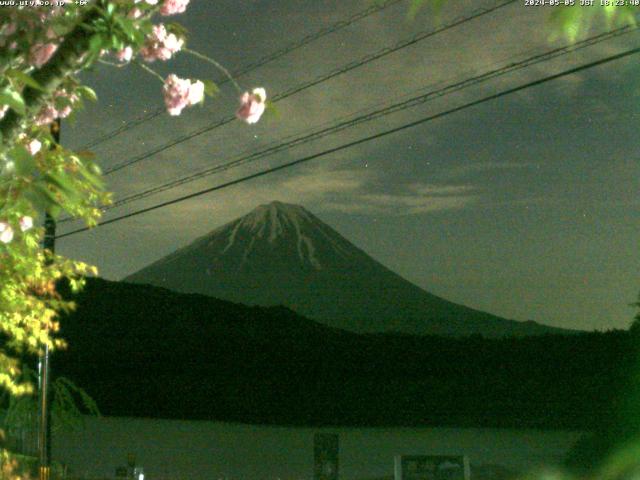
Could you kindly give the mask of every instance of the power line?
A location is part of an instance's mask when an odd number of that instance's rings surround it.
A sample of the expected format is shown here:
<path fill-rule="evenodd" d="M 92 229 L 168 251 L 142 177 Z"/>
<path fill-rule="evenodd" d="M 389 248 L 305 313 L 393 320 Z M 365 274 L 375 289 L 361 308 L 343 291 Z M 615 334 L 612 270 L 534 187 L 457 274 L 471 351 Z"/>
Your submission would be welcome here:
<path fill-rule="evenodd" d="M 285 142 L 279 142 L 264 149 L 247 155 L 243 155 L 235 159 L 156 186 L 123 198 L 103 210 L 107 211 L 158 193 L 195 181 L 204 177 L 249 163 L 281 151 L 296 147 L 366 122 L 422 104 L 434 99 L 442 97 L 524 68 L 559 57 L 622 35 L 637 31 L 638 27 L 630 27 L 626 26 L 615 30 L 597 35 L 573 44 L 551 50 L 528 58 L 443 87 L 387 106 L 370 112 L 309 133 Z M 66 219 L 60 222 L 72 220 Z"/>
<path fill-rule="evenodd" d="M 234 78 L 238 78 L 264 65 L 276 60 L 325 36 L 343 29 L 369 16 L 401 2 L 404 0 L 387 0 L 383 2 L 376 3 L 361 11 L 356 13 L 344 20 L 339 21 L 315 32 L 307 35 L 300 39 L 290 43 L 282 48 L 264 56 L 259 59 L 231 73 Z M 155 110 L 126 123 L 115 129 L 85 144 L 80 150 L 90 149 L 115 137 L 127 130 L 151 120 L 166 112 L 164 108 L 159 108 Z M 228 82 L 229 78 L 224 78 L 218 83 L 219 87 Z"/>
<path fill-rule="evenodd" d="M 433 115 L 428 116 L 412 122 L 329 149 L 274 167 L 264 170 L 218 185 L 151 206 L 101 222 L 97 226 L 102 226 L 165 207 L 215 191 L 229 187 L 285 169 L 374 140 L 402 131 L 493 100 L 576 73 L 639 53 L 640 48 L 635 48 L 630 50 L 598 60 L 512 88 L 500 92 Z M 83 227 L 58 236 L 58 239 L 89 230 L 89 227 Z"/>
<path fill-rule="evenodd" d="M 519 0 L 509 0 L 492 7 L 479 9 L 469 16 L 460 17 L 441 27 L 434 30 L 422 31 L 410 38 L 399 42 L 393 46 L 384 48 L 374 53 L 340 67 L 309 81 L 273 96 L 273 103 L 281 100 L 355 69 L 415 44 L 430 37 L 449 30 L 483 16 L 494 12 L 504 7 L 514 3 Z M 108 175 L 156 155 L 166 150 L 231 122 L 235 120 L 235 116 L 230 116 L 177 138 L 158 147 L 106 169 L 103 174 Z"/>

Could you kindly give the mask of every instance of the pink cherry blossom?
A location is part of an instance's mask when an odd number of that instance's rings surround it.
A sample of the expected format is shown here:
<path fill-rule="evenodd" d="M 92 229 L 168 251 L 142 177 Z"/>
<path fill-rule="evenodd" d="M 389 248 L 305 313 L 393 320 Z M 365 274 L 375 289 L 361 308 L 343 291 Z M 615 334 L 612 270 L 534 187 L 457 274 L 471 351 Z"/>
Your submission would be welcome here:
<path fill-rule="evenodd" d="M 117 52 L 115 55 L 118 60 L 122 62 L 130 62 L 132 58 L 133 54 L 133 50 L 132 47 L 128 46 L 123 49 Z"/>
<path fill-rule="evenodd" d="M 53 94 L 54 99 L 59 98 L 65 98 L 70 104 L 65 105 L 62 109 L 57 109 L 57 117 L 62 118 L 66 118 L 71 114 L 72 110 L 72 105 L 78 101 L 79 99 L 77 95 L 73 93 L 69 94 L 66 90 L 62 89 L 57 91 Z"/>
<path fill-rule="evenodd" d="M 0 222 L 0 242 L 7 244 L 11 242 L 13 238 L 14 234 L 12 227 L 9 224 L 5 222 Z"/>
<path fill-rule="evenodd" d="M 152 26 L 152 32 L 149 38 L 150 39 L 156 42 L 163 42 L 166 37 L 168 33 L 164 24 L 160 23 Z"/>
<path fill-rule="evenodd" d="M 38 114 L 35 119 L 35 124 L 38 126 L 48 125 L 52 123 L 57 117 L 57 110 L 51 105 L 44 105 Z"/>
<path fill-rule="evenodd" d="M 42 146 L 41 142 L 36 139 L 32 139 L 26 146 L 26 147 L 28 151 L 31 155 L 36 155 L 40 150 Z"/>
<path fill-rule="evenodd" d="M 168 33 L 163 24 L 153 25 L 151 36 L 149 35 L 144 46 L 140 51 L 141 56 L 145 61 L 150 62 L 157 60 L 168 60 L 177 52 L 182 48 L 184 41 L 172 33 Z"/>
<path fill-rule="evenodd" d="M 160 13 L 165 16 L 177 14 L 185 12 L 187 6 L 190 0 L 165 0 L 160 9 Z"/>
<path fill-rule="evenodd" d="M 204 86 L 203 82 L 199 81 L 192 82 L 188 79 L 181 79 L 174 74 L 172 74 L 167 77 L 163 88 L 165 104 L 169 114 L 175 116 L 180 115 L 182 111 L 185 107 L 192 106 L 203 101 L 204 97 Z"/>
<path fill-rule="evenodd" d="M 60 119 L 68 117 L 71 113 L 72 111 L 72 107 L 69 105 L 65 105 L 61 110 L 57 110 L 57 117 L 62 118 Z"/>
<path fill-rule="evenodd" d="M 24 232 L 32 228 L 33 226 L 33 218 L 29 216 L 24 216 L 22 217 L 21 217 L 19 222 L 21 231 Z"/>
<path fill-rule="evenodd" d="M 142 11 L 138 8 L 133 8 L 127 15 L 128 18 L 133 19 L 137 19 L 141 17 L 142 15 Z"/>
<path fill-rule="evenodd" d="M 66 90 L 62 89 L 53 93 L 54 102 L 56 98 L 66 98 L 69 104 L 66 105 L 60 109 L 57 109 L 53 103 L 43 106 L 36 117 L 35 122 L 37 126 L 47 125 L 53 122 L 57 118 L 66 118 L 71 114 L 73 106 L 79 99 L 77 95 L 72 93 L 70 95 Z"/>
<path fill-rule="evenodd" d="M 39 68 L 46 64 L 53 55 L 57 49 L 58 45 L 51 43 L 37 43 L 31 47 L 29 54 L 29 60 L 31 64 L 37 68 Z"/>
<path fill-rule="evenodd" d="M 239 119 L 244 121 L 248 124 L 252 124 L 257 123 L 265 110 L 266 92 L 263 88 L 255 88 L 251 93 L 245 92 L 240 99 L 241 105 L 236 114 Z"/>
<path fill-rule="evenodd" d="M 205 89 L 203 81 L 194 81 L 190 86 L 189 91 L 188 102 L 190 106 L 200 103 L 204 100 L 204 89 Z"/>
<path fill-rule="evenodd" d="M 166 78 L 164 87 L 163 88 L 165 104 L 170 115 L 175 116 L 180 115 L 183 109 L 189 105 L 189 92 L 191 84 L 190 80 L 186 79 L 181 79 L 174 74 L 171 74 Z"/>
<path fill-rule="evenodd" d="M 164 41 L 164 43 L 161 54 L 161 60 L 165 56 L 169 59 L 173 54 L 181 50 L 184 41 L 178 38 L 175 34 L 169 33 Z"/>

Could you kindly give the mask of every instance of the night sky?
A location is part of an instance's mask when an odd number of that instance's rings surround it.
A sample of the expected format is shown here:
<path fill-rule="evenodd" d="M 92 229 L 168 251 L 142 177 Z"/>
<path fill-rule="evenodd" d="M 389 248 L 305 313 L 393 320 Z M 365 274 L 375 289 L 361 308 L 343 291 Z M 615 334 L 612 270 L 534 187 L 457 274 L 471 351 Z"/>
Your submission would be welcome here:
<path fill-rule="evenodd" d="M 299 166 L 165 208 L 59 240 L 58 252 L 98 265 L 103 277 L 118 280 L 261 204 L 275 200 L 301 204 L 382 263 L 428 291 L 459 303 L 519 321 L 530 319 L 557 326 L 586 329 L 627 328 L 640 287 L 640 215 L 639 184 L 640 54 L 532 88 Z M 276 104 L 278 115 L 267 115 L 254 127 L 235 121 L 106 177 L 115 199 L 225 161 L 361 111 L 367 111 L 563 45 L 564 39 L 551 39 L 548 19 L 553 7 L 527 7 L 518 2 L 301 92 Z M 189 47 L 211 56 L 232 71 L 370 6 L 366 0 L 193 0 L 187 13 L 178 19 L 190 30 Z M 640 34 L 632 33 L 307 144 L 110 211 L 106 219 L 336 146 L 577 65 L 639 46 Z M 238 79 L 244 89 L 263 85 L 272 96 L 439 24 L 429 9 L 423 9 L 413 22 L 407 21 L 408 2 L 399 3 Z M 63 125 L 62 142 L 74 149 L 162 105 L 161 83 L 134 65 L 121 69 L 101 65 L 85 78 L 98 91 L 100 102 L 80 115 L 75 126 Z M 104 169 L 235 112 L 238 93 L 226 83 L 218 97 L 175 118 L 164 114 L 94 148 Z M 172 71 L 183 77 L 222 79 L 212 66 L 185 54 L 171 62 L 150 65 L 164 76 Z M 439 19 L 445 23 L 494 2 L 450 1 Z M 606 25 L 595 25 L 586 37 L 607 29 Z M 68 223 L 58 226 L 62 234 L 75 226 Z"/>

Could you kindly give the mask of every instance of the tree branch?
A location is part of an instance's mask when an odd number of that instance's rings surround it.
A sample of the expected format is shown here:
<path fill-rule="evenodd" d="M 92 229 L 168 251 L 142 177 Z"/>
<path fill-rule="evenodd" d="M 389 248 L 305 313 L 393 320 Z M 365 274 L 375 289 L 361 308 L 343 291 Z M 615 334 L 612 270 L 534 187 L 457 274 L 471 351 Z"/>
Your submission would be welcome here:
<path fill-rule="evenodd" d="M 89 44 L 92 33 L 86 30 L 86 24 L 92 24 L 100 15 L 97 9 L 91 9 L 72 32 L 68 34 L 56 52 L 47 64 L 33 73 L 32 78 L 44 89 L 41 90 L 26 86 L 22 93 L 26 108 L 26 117 L 33 117 L 46 102 L 52 93 L 58 88 L 65 78 L 76 70 L 81 62 L 81 57 L 89 50 Z M 9 143 L 17 134 L 25 117 L 19 115 L 11 108 L 0 122 L 0 131 L 3 143 Z"/>

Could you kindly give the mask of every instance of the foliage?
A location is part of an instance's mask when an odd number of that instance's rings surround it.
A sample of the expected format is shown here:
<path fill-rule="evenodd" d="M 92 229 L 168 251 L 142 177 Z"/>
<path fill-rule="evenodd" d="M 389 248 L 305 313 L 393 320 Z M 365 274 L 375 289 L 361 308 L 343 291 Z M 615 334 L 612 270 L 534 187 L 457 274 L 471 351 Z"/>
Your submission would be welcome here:
<path fill-rule="evenodd" d="M 176 116 L 183 108 L 202 102 L 204 95 L 215 95 L 217 88 L 213 82 L 181 79 L 173 75 L 165 81 L 144 63 L 167 60 L 182 49 L 218 65 L 215 61 L 184 48 L 186 30 L 176 23 L 153 23 L 157 14 L 168 16 L 183 12 L 190 0 L 91 0 L 87 2 L 29 2 L 24 6 L 0 7 L 0 330 L 6 338 L 0 350 L 0 385 L 15 395 L 30 393 L 34 387 L 21 372 L 19 356 L 39 353 L 46 347 L 53 350 L 63 347 L 65 342 L 55 336 L 59 328 L 58 313 L 72 309 L 74 304 L 61 298 L 55 287 L 57 280 L 67 277 L 74 292 L 82 288 L 84 276 L 97 273 L 96 268 L 41 249 L 44 228 L 32 228 L 34 219 L 42 221 L 45 212 L 56 218 L 63 214 L 82 220 L 89 226 L 95 226 L 101 214 L 100 208 L 110 203 L 110 196 L 105 190 L 98 166 L 90 152 L 74 152 L 59 145 L 50 131 L 50 125 L 57 118 L 73 117 L 83 106 L 83 102 L 96 100 L 95 92 L 80 81 L 79 74 L 99 62 L 120 67 L 136 62 L 163 82 L 164 99 L 170 113 Z"/>
<path fill-rule="evenodd" d="M 33 467 L 36 465 L 32 458 L 19 455 L 3 450 L 0 454 L 0 477 L 2 480 L 7 479 L 20 479 L 29 480 L 36 477 L 37 470 Z"/>
<path fill-rule="evenodd" d="M 54 429 L 65 427 L 72 429 L 81 426 L 83 414 L 94 415 L 100 415 L 98 407 L 94 400 L 81 388 L 69 379 L 63 376 L 57 376 L 51 385 L 51 408 L 52 424 Z M 33 429 L 37 421 L 38 401 L 35 395 L 27 395 L 17 396 L 6 394 L 2 406 L 6 409 L 3 421 L 3 426 L 7 432 Z M 26 366 L 23 366 L 22 371 L 27 381 L 33 384 L 37 381 L 35 372 Z"/>
<path fill-rule="evenodd" d="M 77 154 L 58 145 L 49 131 L 49 121 L 58 116 L 67 116 L 73 108 L 78 109 L 84 99 L 96 97 L 91 89 L 82 85 L 75 74 L 91 65 L 107 42 L 114 46 L 130 37 L 130 32 L 114 16 L 115 9 L 104 2 L 96 2 L 93 6 L 83 8 L 73 3 L 62 7 L 3 8 L 0 26 L 0 105 L 3 117 L 0 123 L 0 221 L 16 232 L 21 218 L 38 218 L 44 210 L 56 218 L 63 212 L 82 218 L 90 225 L 94 225 L 99 217 L 99 206 L 108 202 L 99 174 L 99 169 L 88 154 Z M 79 276 L 96 271 L 84 263 L 71 261 L 40 248 L 44 232 L 42 228 L 35 228 L 5 239 L 0 245 L 0 327 L 7 337 L 0 355 L 0 384 L 14 394 L 23 394 L 32 391 L 32 385 L 20 371 L 16 354 L 37 354 L 47 345 L 51 350 L 64 346 L 62 340 L 52 337 L 59 327 L 56 318 L 57 312 L 70 309 L 73 305 L 62 300 L 54 289 L 55 282 L 63 277 L 71 277 L 76 290 L 83 284 Z"/>
<path fill-rule="evenodd" d="M 551 39 L 563 36 L 572 42 L 598 22 L 604 20 L 609 30 L 615 26 L 630 25 L 636 25 L 636 16 L 640 11 L 640 7 L 627 4 L 619 6 L 611 5 L 606 6 L 596 5 L 589 7 L 580 6 L 578 0 L 576 5 L 563 5 L 555 8 L 550 15 L 550 22 L 552 26 L 552 30 Z"/>
<path fill-rule="evenodd" d="M 39 464 L 39 459 L 35 457 L 12 453 L 5 450 L 0 453 L 0 480 L 10 479 L 11 480 L 29 480 L 39 478 L 38 472 Z M 65 468 L 57 462 L 52 462 L 50 474 L 50 480 L 56 480 L 66 478 L 65 472 Z"/>
<path fill-rule="evenodd" d="M 600 0 L 596 1 L 593 6 L 580 6 L 580 0 L 551 0 L 552 5 L 548 6 L 550 12 L 549 19 L 551 30 L 551 39 L 563 36 L 573 43 L 579 36 L 589 30 L 595 23 L 604 20 L 610 28 L 616 25 L 636 25 L 636 16 L 640 11 L 640 7 L 631 5 L 630 2 L 624 2 L 624 5 L 617 6 L 616 3 L 622 3 L 613 1 L 608 5 L 601 5 Z M 421 9 L 428 5 L 436 16 L 445 8 L 448 2 L 447 0 L 412 0 L 408 12 L 409 18 L 414 18 Z M 517 4 L 521 8 L 525 2 L 523 0 Z"/>

